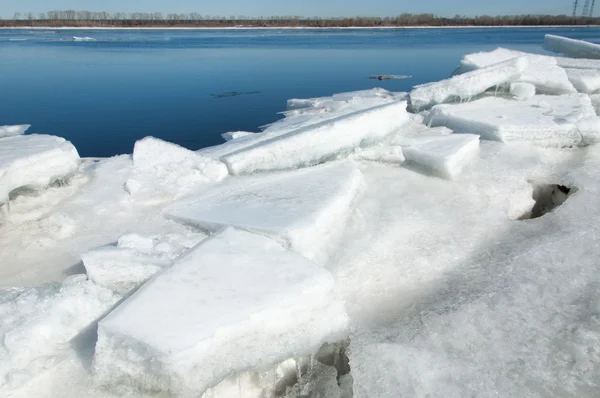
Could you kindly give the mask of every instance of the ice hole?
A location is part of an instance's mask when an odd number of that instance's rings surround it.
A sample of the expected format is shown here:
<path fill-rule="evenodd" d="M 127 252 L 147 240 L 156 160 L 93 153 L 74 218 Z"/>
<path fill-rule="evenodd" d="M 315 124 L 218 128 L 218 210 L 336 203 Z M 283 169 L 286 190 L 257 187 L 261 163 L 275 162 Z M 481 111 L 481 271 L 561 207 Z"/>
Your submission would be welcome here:
<path fill-rule="evenodd" d="M 531 211 L 519 218 L 521 220 L 533 219 L 541 217 L 559 207 L 567 200 L 569 196 L 576 192 L 578 188 L 557 184 L 536 184 L 532 183 L 533 187 L 533 192 L 532 196 L 535 202 L 535 204 L 531 210 Z"/>

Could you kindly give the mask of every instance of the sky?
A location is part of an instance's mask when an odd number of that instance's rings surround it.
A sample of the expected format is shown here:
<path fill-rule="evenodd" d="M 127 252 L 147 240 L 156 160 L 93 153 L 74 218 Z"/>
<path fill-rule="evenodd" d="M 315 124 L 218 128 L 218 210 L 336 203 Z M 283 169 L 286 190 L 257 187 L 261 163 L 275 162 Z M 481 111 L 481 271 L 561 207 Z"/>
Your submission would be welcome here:
<path fill-rule="evenodd" d="M 457 14 L 470 16 L 477 15 L 556 14 L 571 14 L 573 0 L 168 0 L 34 0 L 0 0 L 0 17 L 11 19 L 15 12 L 44 12 L 56 9 L 66 9 L 113 12 L 149 12 L 182 13 L 196 12 L 203 15 L 236 16 L 253 16 L 287 15 L 331 17 L 336 16 L 393 16 L 404 12 L 413 13 L 433 13 L 440 16 L 453 16 Z"/>

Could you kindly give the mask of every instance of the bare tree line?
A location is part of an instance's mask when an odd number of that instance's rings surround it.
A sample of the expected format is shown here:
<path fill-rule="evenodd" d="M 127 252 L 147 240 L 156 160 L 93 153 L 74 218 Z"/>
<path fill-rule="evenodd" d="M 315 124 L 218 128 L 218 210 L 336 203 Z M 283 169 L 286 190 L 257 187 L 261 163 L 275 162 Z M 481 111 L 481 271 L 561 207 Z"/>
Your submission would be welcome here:
<path fill-rule="evenodd" d="M 125 13 L 121 12 L 110 13 L 106 12 L 66 10 L 55 10 L 42 13 L 15 13 L 11 20 L 0 20 L 0 26 L 10 27 L 25 26 L 51 26 L 137 27 L 167 27 L 171 26 L 190 27 L 230 27 L 234 26 L 255 27 L 345 27 L 353 26 L 362 27 L 397 26 L 499 26 L 512 25 L 519 26 L 542 25 L 596 25 L 600 23 L 600 18 L 584 17 L 575 18 L 565 15 L 544 15 L 484 16 L 468 17 L 458 15 L 451 17 L 439 17 L 432 14 L 413 14 L 405 13 L 392 17 L 368 17 L 324 18 L 316 17 L 310 18 L 294 16 L 275 16 L 254 18 L 245 16 L 213 16 L 196 13 L 176 13 L 144 12 Z"/>

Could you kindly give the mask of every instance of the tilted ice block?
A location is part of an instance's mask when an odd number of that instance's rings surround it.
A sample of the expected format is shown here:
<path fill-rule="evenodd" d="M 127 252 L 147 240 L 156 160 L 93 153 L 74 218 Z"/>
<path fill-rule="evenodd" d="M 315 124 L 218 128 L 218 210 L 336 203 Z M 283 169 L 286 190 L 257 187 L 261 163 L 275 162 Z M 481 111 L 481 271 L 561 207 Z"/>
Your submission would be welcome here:
<path fill-rule="evenodd" d="M 454 101 L 458 99 L 466 100 L 482 93 L 488 89 L 518 79 L 526 69 L 528 65 L 528 61 L 527 57 L 519 57 L 459 75 L 454 76 L 448 79 L 437 82 L 417 86 L 410 92 L 410 106 L 415 111 L 427 109 L 434 105 Z"/>
<path fill-rule="evenodd" d="M 573 146 L 584 144 L 575 124 L 583 119 L 595 116 L 594 108 L 588 95 L 582 94 L 572 94 L 560 96 L 550 96 L 540 95 L 524 101 L 519 101 L 488 97 L 470 103 L 451 105 L 440 105 L 435 107 L 427 117 L 426 122 L 436 126 L 446 126 L 460 133 L 470 133 L 480 135 L 483 139 L 503 141 L 524 141 L 533 143 L 540 146 L 555 147 Z"/>
<path fill-rule="evenodd" d="M 536 95 L 536 88 L 533 84 L 520 82 L 514 82 L 516 83 L 511 83 L 509 89 L 510 93 L 518 99 L 529 99 Z"/>
<path fill-rule="evenodd" d="M 28 128 L 32 126 L 27 124 L 26 124 L 24 125 L 10 125 L 0 126 L 0 138 L 4 138 L 6 137 L 19 135 L 23 135 Z"/>
<path fill-rule="evenodd" d="M 544 48 L 550 51 L 563 54 L 569 57 L 578 58 L 583 58 L 600 59 L 600 45 L 581 40 L 577 40 L 555 35 L 546 34 L 544 41 Z"/>
<path fill-rule="evenodd" d="M 557 58 L 548 56 L 531 54 L 518 51 L 499 48 L 490 52 L 481 52 L 465 55 L 461 61 L 459 72 L 466 72 L 486 67 L 497 63 L 524 56 L 528 59 L 528 63 L 522 74 L 517 80 L 518 82 L 531 83 L 536 87 L 538 93 L 545 94 L 564 94 L 576 92 L 563 68 L 557 65 Z"/>
<path fill-rule="evenodd" d="M 340 237 L 354 201 L 362 191 L 364 184 L 364 177 L 352 161 L 345 161 L 289 172 L 236 179 L 188 199 L 184 199 L 167 207 L 164 213 L 167 217 L 211 231 L 217 231 L 224 226 L 233 226 L 269 235 L 281 241 L 309 259 L 319 264 L 324 264 Z"/>
<path fill-rule="evenodd" d="M 566 69 L 567 74 L 574 87 L 580 92 L 585 93 L 592 93 L 600 90 L 600 70 L 592 69 Z"/>
<path fill-rule="evenodd" d="M 173 234 L 163 236 L 145 237 L 134 234 L 126 235 L 120 238 L 116 246 L 108 246 L 97 248 L 85 253 L 81 257 L 89 279 L 99 285 L 110 289 L 119 294 L 127 294 L 140 286 L 156 273 L 171 266 L 174 260 L 203 239 L 203 235 L 190 233 L 187 237 Z"/>
<path fill-rule="evenodd" d="M 86 275 L 76 275 L 68 278 L 61 284 L 55 283 L 36 288 L 10 288 L 0 289 L 0 355 L 0 395 L 4 396 L 2 391 L 17 387 L 30 378 L 53 366 L 72 350 L 71 341 L 105 313 L 119 298 L 109 290 L 98 286 L 87 280 Z"/>
<path fill-rule="evenodd" d="M 404 148 L 405 157 L 408 162 L 416 163 L 437 175 L 448 178 L 454 178 L 459 174 L 468 162 L 472 159 L 479 149 L 479 136 L 468 134 L 452 134 L 447 136 L 435 137 L 424 137 L 418 142 Z"/>
<path fill-rule="evenodd" d="M 380 89 L 373 89 L 337 94 L 330 97 L 326 97 L 306 99 L 297 99 L 288 100 L 292 109 L 282 112 L 285 118 L 263 127 L 263 132 L 241 137 L 216 146 L 201 149 L 196 153 L 218 160 L 225 156 L 241 150 L 255 146 L 262 142 L 268 141 L 300 129 L 305 129 L 311 126 L 321 126 L 328 122 L 353 113 L 377 106 L 391 103 L 405 98 L 405 93 L 395 93 Z"/>
<path fill-rule="evenodd" d="M 251 369 L 268 369 L 288 358 L 313 354 L 326 342 L 335 342 L 347 337 L 348 319 L 343 305 L 334 289 L 335 282 L 331 274 L 296 253 L 287 250 L 269 237 L 229 228 L 207 239 L 179 259 L 172 267 L 153 278 L 99 323 L 94 368 L 99 381 L 105 384 L 132 384 L 145 391 L 169 391 L 178 396 L 197 396 L 227 377 Z"/>
<path fill-rule="evenodd" d="M 79 156 L 76 149 L 71 143 L 60 137 L 45 135 L 18 135 L 0 139 L 0 203 L 7 201 L 10 192 L 18 188 L 26 187 L 36 189 L 45 188 L 50 184 L 75 172 L 79 166 Z"/>
<path fill-rule="evenodd" d="M 570 39 L 566 37 L 551 35 L 546 35 L 544 38 L 544 48 L 549 51 L 560 53 L 573 58 L 585 58 L 600 59 L 600 44 L 590 43 L 589 41 Z"/>
<path fill-rule="evenodd" d="M 136 142 L 133 154 L 133 169 L 131 177 L 126 181 L 126 190 L 136 198 L 142 198 L 146 200 L 159 201 L 181 196 L 200 183 L 204 183 L 220 181 L 228 175 L 226 166 L 222 162 L 206 157 L 182 147 L 153 137 L 147 137 Z"/>
<path fill-rule="evenodd" d="M 378 106 L 337 118 L 291 131 L 281 136 L 261 142 L 252 146 L 222 157 L 232 175 L 248 174 L 260 171 L 267 171 L 287 169 L 310 166 L 333 159 L 341 154 L 347 154 L 359 146 L 367 146 L 382 139 L 406 123 L 408 119 L 405 102 L 394 102 L 389 104 Z"/>

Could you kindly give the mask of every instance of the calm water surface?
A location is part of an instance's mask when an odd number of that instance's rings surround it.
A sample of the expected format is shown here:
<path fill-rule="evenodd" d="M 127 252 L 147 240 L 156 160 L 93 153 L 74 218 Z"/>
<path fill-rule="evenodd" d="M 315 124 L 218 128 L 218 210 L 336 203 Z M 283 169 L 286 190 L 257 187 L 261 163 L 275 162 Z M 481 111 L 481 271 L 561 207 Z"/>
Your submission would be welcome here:
<path fill-rule="evenodd" d="M 0 124 L 33 124 L 29 132 L 59 135 L 73 141 L 82 156 L 108 156 L 121 153 L 131 153 L 135 140 L 151 135 L 194 149 L 221 143 L 220 133 L 237 130 L 260 131 L 258 127 L 278 119 L 276 113 L 285 110 L 286 99 L 329 95 L 339 92 L 379 87 L 395 91 L 408 91 L 414 85 L 447 77 L 458 64 L 463 54 L 502 47 L 540 53 L 544 34 L 551 33 L 600 43 L 600 28 L 486 28 L 474 29 L 230 30 L 24 30 L 0 29 Z M 413 75 L 412 79 L 381 82 L 368 79 L 373 74 Z M 74 41 L 73 36 L 94 38 L 94 41 Z M 220 96 L 229 92 L 245 92 L 249 94 L 235 96 Z"/>

